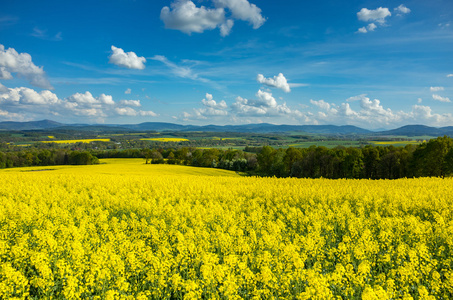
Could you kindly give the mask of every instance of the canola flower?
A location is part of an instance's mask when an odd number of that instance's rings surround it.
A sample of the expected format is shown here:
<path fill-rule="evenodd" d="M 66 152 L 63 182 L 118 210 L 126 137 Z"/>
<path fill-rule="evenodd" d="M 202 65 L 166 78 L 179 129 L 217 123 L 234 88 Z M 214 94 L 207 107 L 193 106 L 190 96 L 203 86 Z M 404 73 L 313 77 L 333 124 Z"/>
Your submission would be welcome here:
<path fill-rule="evenodd" d="M 406 145 L 408 144 L 417 145 L 421 144 L 421 142 L 412 140 L 414 141 L 373 141 L 369 142 L 372 143 L 376 145 Z"/>
<path fill-rule="evenodd" d="M 80 142 L 84 143 L 99 142 L 108 142 L 111 140 L 107 138 L 104 139 L 88 139 L 70 140 L 59 140 L 45 141 L 41 141 L 41 143 L 50 143 L 67 144 L 80 143 Z M 51 138 L 50 136 L 49 138 Z"/>
<path fill-rule="evenodd" d="M 151 141 L 168 142 L 176 142 L 189 141 L 188 139 L 182 138 L 141 138 L 140 140 L 147 141 Z"/>
<path fill-rule="evenodd" d="M 389 180 L 345 180 L 239 177 L 235 173 L 222 170 L 218 177 L 212 169 L 205 175 L 191 170 L 209 171 L 209 169 L 159 165 L 145 165 L 138 160 L 104 160 L 107 164 L 95 166 L 59 167 L 52 171 L 22 172 L 37 169 L 25 168 L 0 172 L 2 187 L 0 191 L 0 299 L 451 299 L 453 295 L 453 179 L 428 178 Z M 183 176 L 180 170 L 188 170 Z"/>

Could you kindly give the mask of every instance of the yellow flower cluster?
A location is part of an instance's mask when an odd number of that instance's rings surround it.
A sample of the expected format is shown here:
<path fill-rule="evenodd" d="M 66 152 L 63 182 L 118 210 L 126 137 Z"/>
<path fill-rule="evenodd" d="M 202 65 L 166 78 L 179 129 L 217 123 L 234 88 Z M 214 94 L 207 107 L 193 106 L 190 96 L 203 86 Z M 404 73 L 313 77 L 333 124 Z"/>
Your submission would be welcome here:
<path fill-rule="evenodd" d="M 163 170 L 195 169 L 191 167 L 146 165 L 147 172 L 137 173 L 122 171 L 117 159 L 115 164 L 72 168 L 73 174 L 62 169 L 38 172 L 0 172 L 2 182 L 0 193 L 0 299 L 452 299 L 453 290 L 453 179 L 432 178 L 371 181 L 367 180 L 285 179 L 230 176 L 181 175 Z"/>

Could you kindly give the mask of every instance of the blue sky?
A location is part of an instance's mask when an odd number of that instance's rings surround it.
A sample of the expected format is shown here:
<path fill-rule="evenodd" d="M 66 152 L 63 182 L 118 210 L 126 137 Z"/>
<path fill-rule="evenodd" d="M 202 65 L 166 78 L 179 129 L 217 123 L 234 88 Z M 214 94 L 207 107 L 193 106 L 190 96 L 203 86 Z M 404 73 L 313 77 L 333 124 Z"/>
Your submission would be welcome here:
<path fill-rule="evenodd" d="M 433 126 L 453 126 L 453 0 L 378 1 L 214 0 L 174 0 L 46 1 L 0 0 L 0 121 L 23 121 L 49 119 L 66 123 L 115 123 L 170 122 L 184 124 L 244 124 L 249 123 L 354 125 L 369 129 L 394 128 L 409 124 L 423 124 Z"/>

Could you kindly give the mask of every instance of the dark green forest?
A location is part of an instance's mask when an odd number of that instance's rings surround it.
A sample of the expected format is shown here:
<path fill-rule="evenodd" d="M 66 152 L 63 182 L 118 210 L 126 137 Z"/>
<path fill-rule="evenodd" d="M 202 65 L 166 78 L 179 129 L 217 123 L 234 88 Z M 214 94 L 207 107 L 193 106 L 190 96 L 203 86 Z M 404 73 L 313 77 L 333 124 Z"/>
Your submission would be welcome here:
<path fill-rule="evenodd" d="M 360 148 L 339 146 L 335 148 L 328 148 L 321 146 L 314 146 L 307 148 L 274 148 L 270 146 L 254 147 L 247 146 L 242 150 L 231 149 L 225 150 L 213 148 L 209 149 L 201 149 L 193 147 L 165 148 L 151 148 L 116 150 L 94 149 L 79 150 L 61 149 L 30 149 L 18 151 L 0 152 L 0 168 L 35 166 L 70 165 L 82 165 L 99 163 L 99 158 L 143 158 L 146 164 L 175 164 L 219 168 L 241 172 L 245 174 L 259 176 L 293 177 L 304 178 L 352 178 L 393 179 L 407 177 L 421 177 L 430 176 L 443 177 L 453 175 L 453 139 L 446 136 L 432 139 L 419 145 L 407 145 L 403 147 L 368 145 Z"/>

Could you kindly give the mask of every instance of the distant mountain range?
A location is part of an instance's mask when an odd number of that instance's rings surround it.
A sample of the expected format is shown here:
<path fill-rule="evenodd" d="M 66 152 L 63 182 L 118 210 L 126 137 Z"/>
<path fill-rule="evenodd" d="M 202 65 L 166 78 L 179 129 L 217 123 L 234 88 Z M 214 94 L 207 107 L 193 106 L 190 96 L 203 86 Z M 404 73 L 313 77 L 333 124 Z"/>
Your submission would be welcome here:
<path fill-rule="evenodd" d="M 207 125 L 203 126 L 189 125 L 183 125 L 171 123 L 157 122 L 148 122 L 137 124 L 109 124 L 105 125 L 75 124 L 64 124 L 49 120 L 40 120 L 42 121 L 19 122 L 0 122 L 0 130 L 44 130 L 55 129 L 78 130 L 113 131 L 189 131 L 212 132 L 231 132 L 254 133 L 277 133 L 294 132 L 331 135 L 367 135 L 390 136 L 442 136 L 444 135 L 453 136 L 453 126 L 439 128 L 420 125 L 408 125 L 393 130 L 377 131 L 372 131 L 350 125 L 339 126 L 333 125 L 277 125 L 265 123 L 241 125 Z"/>

